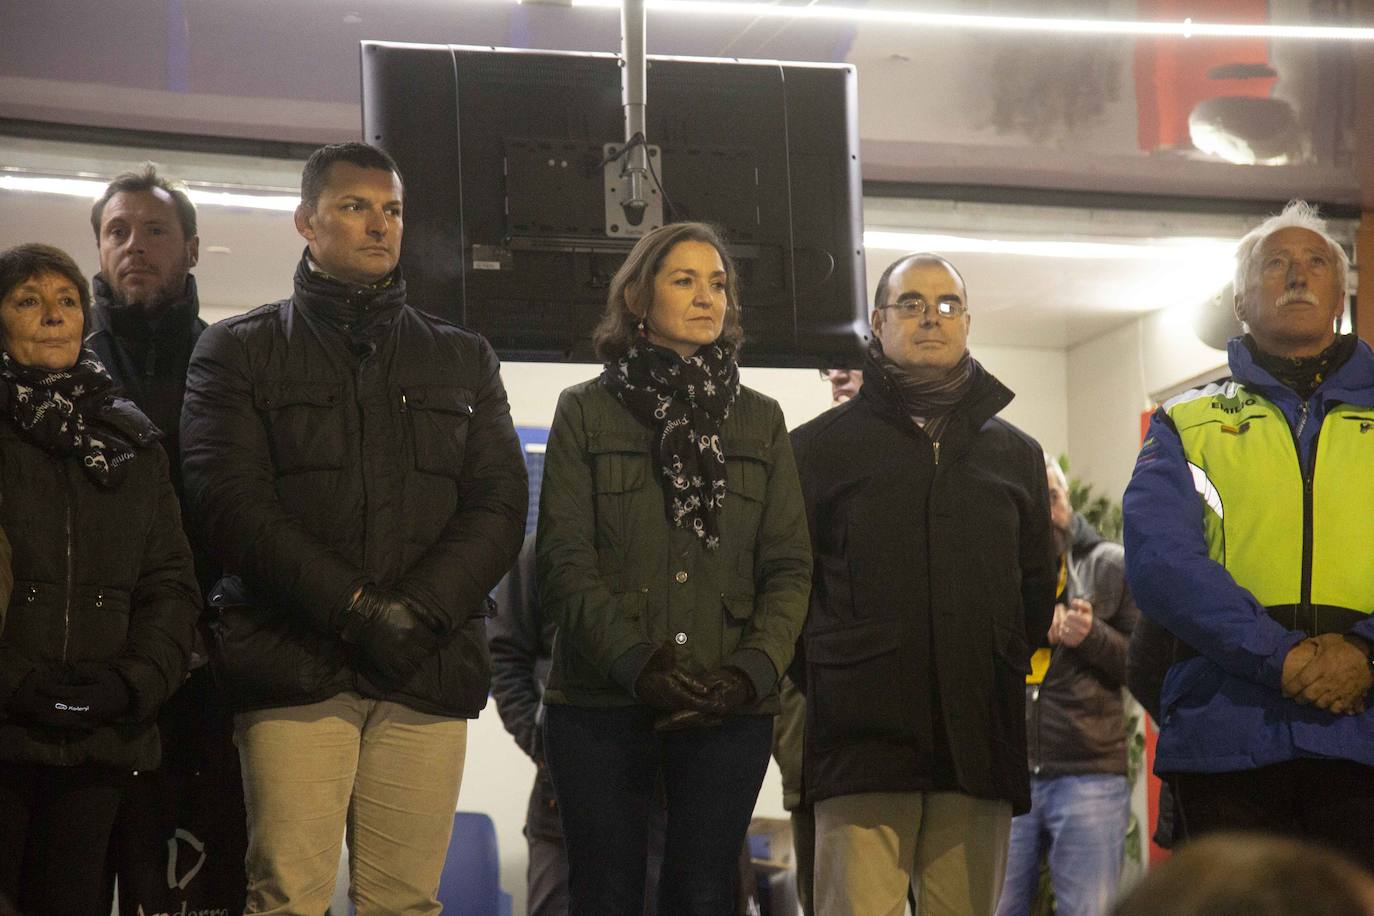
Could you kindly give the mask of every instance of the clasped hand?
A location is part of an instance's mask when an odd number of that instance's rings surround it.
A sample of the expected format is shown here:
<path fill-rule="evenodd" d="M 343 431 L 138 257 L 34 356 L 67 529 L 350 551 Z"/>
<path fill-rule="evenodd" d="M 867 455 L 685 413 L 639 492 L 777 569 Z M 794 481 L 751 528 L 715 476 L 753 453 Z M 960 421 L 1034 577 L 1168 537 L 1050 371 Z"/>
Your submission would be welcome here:
<path fill-rule="evenodd" d="M 1284 660 L 1281 688 L 1284 695 L 1303 705 L 1311 705 L 1334 714 L 1359 714 L 1365 710 L 1365 695 L 1374 683 L 1374 677 L 1365 650 L 1355 638 L 1333 632 L 1305 639 L 1291 649 Z"/>
<path fill-rule="evenodd" d="M 667 713 L 655 722 L 655 730 L 662 731 L 718 725 L 722 716 L 754 699 L 754 690 L 747 677 L 735 668 L 721 667 L 699 676 L 690 674 L 677 666 L 672 644 L 664 644 L 654 652 L 636 681 L 635 694 L 645 704 Z"/>

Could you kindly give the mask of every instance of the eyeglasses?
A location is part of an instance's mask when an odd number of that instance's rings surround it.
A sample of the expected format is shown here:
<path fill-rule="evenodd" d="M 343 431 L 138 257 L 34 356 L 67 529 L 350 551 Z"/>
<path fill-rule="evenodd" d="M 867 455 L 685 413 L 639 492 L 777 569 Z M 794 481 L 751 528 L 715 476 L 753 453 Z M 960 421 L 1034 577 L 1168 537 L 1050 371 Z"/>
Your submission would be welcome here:
<path fill-rule="evenodd" d="M 876 307 L 880 310 L 891 309 L 901 318 L 923 317 L 927 314 L 932 306 L 920 296 L 903 299 L 898 302 Z M 936 314 L 942 318 L 953 318 L 963 316 L 967 311 L 967 305 L 958 299 L 942 298 L 934 306 Z"/>

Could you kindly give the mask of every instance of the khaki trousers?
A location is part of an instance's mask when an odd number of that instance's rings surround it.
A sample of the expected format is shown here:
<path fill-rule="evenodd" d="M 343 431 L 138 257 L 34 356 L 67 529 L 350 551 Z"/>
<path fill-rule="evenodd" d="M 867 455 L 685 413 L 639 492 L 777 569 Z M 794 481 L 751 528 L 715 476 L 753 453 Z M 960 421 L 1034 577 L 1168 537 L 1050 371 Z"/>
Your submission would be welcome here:
<path fill-rule="evenodd" d="M 953 792 L 855 793 L 828 799 L 815 804 L 815 895 L 817 916 L 902 916 L 906 909 L 908 885 L 914 889 L 918 916 L 992 916 L 1003 883 L 1011 818 L 1009 802 L 979 799 Z"/>
<path fill-rule="evenodd" d="M 240 713 L 235 718 L 235 741 L 240 753 L 248 818 L 247 913 L 320 915 L 327 909 L 334 887 L 345 829 L 350 851 L 350 897 L 359 914 L 436 914 L 440 909 L 436 894 L 452 828 L 466 748 L 467 720 L 426 715 L 399 704 L 343 693 L 321 703 Z"/>

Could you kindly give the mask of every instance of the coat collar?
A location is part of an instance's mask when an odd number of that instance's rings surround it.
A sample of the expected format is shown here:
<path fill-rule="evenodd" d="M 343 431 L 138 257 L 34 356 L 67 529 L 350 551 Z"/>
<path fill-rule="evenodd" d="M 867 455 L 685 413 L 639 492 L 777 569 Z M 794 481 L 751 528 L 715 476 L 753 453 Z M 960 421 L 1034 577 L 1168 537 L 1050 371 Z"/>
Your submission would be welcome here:
<path fill-rule="evenodd" d="M 1374 352 L 1364 340 L 1358 340 L 1355 350 L 1346 363 L 1330 374 L 1317 389 L 1313 396 L 1325 402 L 1338 402 L 1364 407 L 1374 407 Z M 1276 404 L 1297 407 L 1298 395 L 1258 365 L 1241 337 L 1237 336 L 1228 341 L 1228 361 L 1233 378 L 1254 389 Z"/>

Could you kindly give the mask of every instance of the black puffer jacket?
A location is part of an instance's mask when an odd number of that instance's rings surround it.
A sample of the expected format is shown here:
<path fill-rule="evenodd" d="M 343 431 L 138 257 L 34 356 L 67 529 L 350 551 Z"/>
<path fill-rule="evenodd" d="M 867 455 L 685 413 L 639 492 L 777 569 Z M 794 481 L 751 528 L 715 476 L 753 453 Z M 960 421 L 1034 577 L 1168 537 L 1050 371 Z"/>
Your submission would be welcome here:
<path fill-rule="evenodd" d="M 1125 682 L 1129 639 L 1140 615 L 1125 580 L 1124 552 L 1120 545 L 1103 539 L 1081 515 L 1075 514 L 1071 532 L 1072 544 L 1068 560 L 1068 598 L 1089 598 L 1095 613 L 1091 630 L 1077 647 L 1058 646 L 1053 649 L 1050 664 L 1041 685 L 1027 685 L 1028 764 L 1032 775 L 1045 778 L 1069 775 L 1127 774 L 1127 754 L 1122 689 Z"/>
<path fill-rule="evenodd" d="M 1029 783 L 1025 762 L 1024 678 L 1029 669 L 1029 647 L 1037 644 L 1051 621 L 1056 577 L 1043 455 L 1036 441 L 994 415 L 1011 400 L 1011 392 L 981 368 L 943 435 L 937 459 L 929 437 L 910 420 L 890 379 L 870 360 L 859 396 L 798 428 L 792 435 L 816 557 L 812 598 L 803 641 L 807 705 L 804 793 L 807 802 L 861 792 L 954 789 L 976 797 L 1008 800 L 1018 813 L 1029 809 Z"/>
<path fill-rule="evenodd" d="M 56 765 L 96 764 L 128 770 L 154 768 L 161 757 L 155 717 L 159 707 L 181 684 L 192 647 L 200 600 L 164 453 L 151 424 L 128 400 L 110 399 L 100 413 L 139 446 L 123 480 L 113 488 L 101 488 L 84 473 L 79 457 L 60 458 L 20 437 L 12 422 L 0 419 L 0 521 L 13 546 L 14 592 L 0 637 L 0 760 Z M 83 735 L 30 728 L 3 713 L 20 683 L 37 665 L 109 660 L 130 688 L 131 708 L 120 720 Z M 0 416 L 7 416 L 6 390 L 0 387 Z"/>
<path fill-rule="evenodd" d="M 214 670 L 237 710 L 311 703 L 351 690 L 434 714 L 474 717 L 486 703 L 490 669 L 483 622 L 488 594 L 518 555 L 527 507 L 527 478 L 494 353 L 480 335 L 410 308 L 399 275 L 384 289 L 346 285 L 312 273 L 302 260 L 293 297 L 212 326 L 201 337 L 189 369 L 182 425 L 185 486 L 209 547 L 228 575 L 209 601 L 221 608 L 211 626 Z M 368 581 L 403 592 L 441 622 L 447 641 L 405 684 L 392 688 L 369 679 L 361 660 L 337 636 L 341 614 L 358 585 Z"/>

